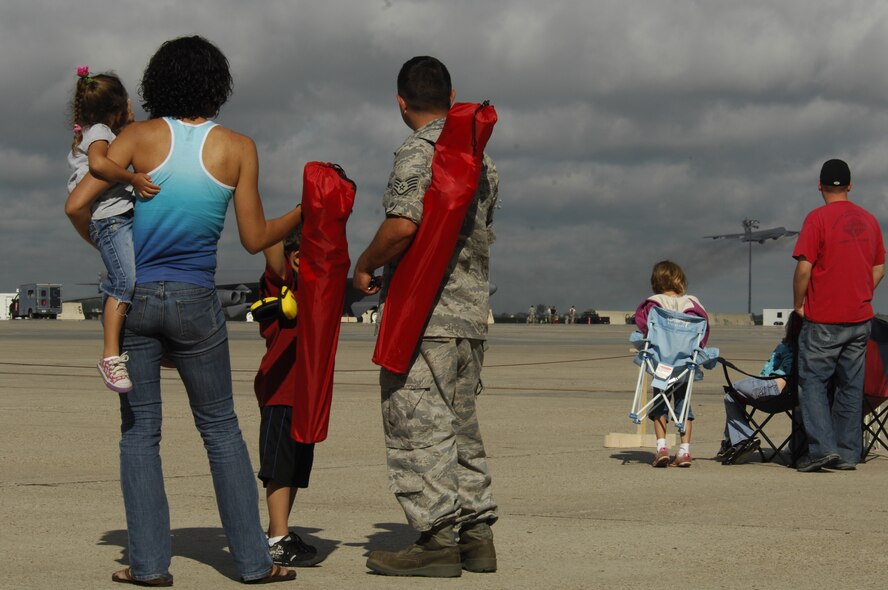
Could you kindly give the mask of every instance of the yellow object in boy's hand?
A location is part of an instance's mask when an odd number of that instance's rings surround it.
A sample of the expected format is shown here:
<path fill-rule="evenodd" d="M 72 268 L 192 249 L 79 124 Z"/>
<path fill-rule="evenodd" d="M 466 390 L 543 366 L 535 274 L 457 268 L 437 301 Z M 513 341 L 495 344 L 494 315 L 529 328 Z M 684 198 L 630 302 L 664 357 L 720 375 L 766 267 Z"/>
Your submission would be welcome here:
<path fill-rule="evenodd" d="M 281 293 L 281 312 L 284 317 L 291 320 L 297 317 L 298 305 L 295 297 L 288 287 L 284 286 Z"/>
<path fill-rule="evenodd" d="M 298 305 L 294 295 L 290 289 L 284 286 L 279 297 L 266 297 L 256 302 L 251 306 L 250 310 L 255 320 L 259 321 L 263 321 L 279 319 L 286 319 L 291 320 L 297 317 Z"/>

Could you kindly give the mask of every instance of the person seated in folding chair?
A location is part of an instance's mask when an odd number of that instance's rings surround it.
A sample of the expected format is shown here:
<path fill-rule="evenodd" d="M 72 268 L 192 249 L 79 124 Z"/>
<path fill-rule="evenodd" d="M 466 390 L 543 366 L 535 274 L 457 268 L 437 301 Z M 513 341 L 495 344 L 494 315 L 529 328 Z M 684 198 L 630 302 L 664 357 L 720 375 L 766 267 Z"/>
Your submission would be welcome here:
<path fill-rule="evenodd" d="M 760 374 L 763 377 L 773 377 L 769 379 L 751 377 L 732 383 L 733 389 L 744 397 L 753 400 L 780 395 L 787 386 L 788 379 L 795 369 L 795 358 L 797 354 L 799 334 L 803 324 L 802 319 L 794 310 L 788 318 L 784 337 L 774 350 L 769 360 L 764 366 Z M 753 430 L 742 407 L 742 403 L 738 401 L 727 392 L 724 398 L 726 419 L 724 437 L 716 458 L 727 464 L 735 464 L 741 462 L 751 454 L 759 450 L 761 442 L 758 438 L 753 438 Z"/>
<path fill-rule="evenodd" d="M 640 303 L 635 312 L 635 323 L 642 335 L 646 337 L 648 332 L 647 322 L 650 311 L 654 306 L 685 314 L 700 317 L 708 321 L 705 333 L 700 346 L 705 346 L 709 336 L 708 315 L 700 302 L 696 297 L 686 294 L 687 280 L 685 273 L 678 264 L 668 260 L 655 263 L 651 276 L 651 286 L 654 294 Z M 669 463 L 669 451 L 666 441 L 666 429 L 669 415 L 667 405 L 662 402 L 653 406 L 648 413 L 649 419 L 653 421 L 657 440 L 657 452 L 652 463 L 653 467 L 666 467 Z M 691 426 L 694 416 L 692 409 L 688 408 L 687 423 L 681 437 L 681 445 L 671 464 L 677 467 L 690 467 L 692 460 L 690 451 L 691 433 Z M 679 414 L 684 405 L 687 382 L 675 392 L 674 403 Z"/>

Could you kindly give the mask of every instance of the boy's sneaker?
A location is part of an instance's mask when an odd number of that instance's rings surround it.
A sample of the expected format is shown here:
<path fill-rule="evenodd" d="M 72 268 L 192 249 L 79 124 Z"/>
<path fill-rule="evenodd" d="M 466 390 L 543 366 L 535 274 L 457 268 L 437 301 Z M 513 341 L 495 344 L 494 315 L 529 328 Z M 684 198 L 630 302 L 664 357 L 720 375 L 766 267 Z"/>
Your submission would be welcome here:
<path fill-rule="evenodd" d="M 658 450 L 652 463 L 652 467 L 658 468 L 667 467 L 669 463 L 669 449 L 665 447 Z"/>
<path fill-rule="evenodd" d="M 305 543 L 297 534 L 290 532 L 289 534 L 269 547 L 269 550 L 274 563 L 280 565 L 287 567 L 306 567 L 313 566 L 322 561 L 323 557 L 318 554 L 316 548 Z"/>
<path fill-rule="evenodd" d="M 132 388 L 132 384 L 127 371 L 125 363 L 129 360 L 128 355 L 125 353 L 119 356 L 114 356 L 101 359 L 97 365 L 99 371 L 107 388 L 118 393 L 124 393 L 129 392 Z"/>

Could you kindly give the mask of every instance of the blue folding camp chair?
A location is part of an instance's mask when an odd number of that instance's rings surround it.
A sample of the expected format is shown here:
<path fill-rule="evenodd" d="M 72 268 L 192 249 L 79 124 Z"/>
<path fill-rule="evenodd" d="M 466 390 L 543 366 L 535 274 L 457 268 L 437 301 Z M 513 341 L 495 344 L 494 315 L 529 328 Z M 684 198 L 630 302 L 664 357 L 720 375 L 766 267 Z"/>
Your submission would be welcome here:
<path fill-rule="evenodd" d="M 662 403 L 666 405 L 668 415 L 680 433 L 684 434 L 691 401 L 693 383 L 703 378 L 701 367 L 711 369 L 716 365 L 719 352 L 717 348 L 702 348 L 701 344 L 708 324 L 704 318 L 684 314 L 653 306 L 647 318 L 648 333 L 645 339 L 638 331 L 631 334 L 630 340 L 639 350 L 634 360 L 640 367 L 630 418 L 635 424 L 639 424 L 656 405 Z M 645 373 L 652 376 L 651 384 L 654 389 L 652 399 L 643 405 Z M 675 409 L 675 394 L 686 385 L 684 403 L 679 414 Z"/>

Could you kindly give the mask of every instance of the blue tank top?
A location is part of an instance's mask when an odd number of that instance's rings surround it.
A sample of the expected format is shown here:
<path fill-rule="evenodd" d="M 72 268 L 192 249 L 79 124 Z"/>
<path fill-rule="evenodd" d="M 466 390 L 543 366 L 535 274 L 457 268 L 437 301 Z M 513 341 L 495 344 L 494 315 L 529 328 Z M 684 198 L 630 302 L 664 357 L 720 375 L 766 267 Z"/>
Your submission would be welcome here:
<path fill-rule="evenodd" d="M 166 160 L 149 173 L 155 183 L 161 187 L 161 191 L 151 199 L 136 198 L 133 228 L 137 283 L 163 281 L 183 282 L 213 288 L 216 265 L 217 243 L 223 227 L 226 213 L 234 188 L 223 184 L 211 176 L 203 165 L 202 152 L 208 133 L 217 124 L 210 121 L 197 125 L 187 124 L 172 118 L 164 118 L 171 130 L 171 148 Z"/>

